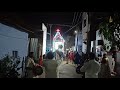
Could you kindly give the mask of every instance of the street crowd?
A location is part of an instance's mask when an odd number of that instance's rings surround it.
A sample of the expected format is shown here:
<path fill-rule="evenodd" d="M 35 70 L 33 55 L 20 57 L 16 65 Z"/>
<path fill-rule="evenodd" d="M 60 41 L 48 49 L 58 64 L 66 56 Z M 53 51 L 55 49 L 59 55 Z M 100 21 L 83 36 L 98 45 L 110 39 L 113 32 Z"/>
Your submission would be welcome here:
<path fill-rule="evenodd" d="M 105 53 L 101 56 L 102 55 L 98 55 L 96 58 L 96 55 L 92 52 L 85 54 L 83 52 L 81 56 L 78 52 L 73 52 L 72 50 L 67 52 L 66 54 L 62 54 L 64 53 L 58 50 L 57 50 L 54 52 L 51 51 L 49 52 L 45 55 L 43 55 L 43 58 L 42 63 L 37 64 L 37 63 L 34 62 L 33 56 L 33 52 L 30 52 L 27 59 L 26 70 L 26 74 L 27 72 L 26 78 L 32 78 L 42 74 L 43 72 L 43 66 L 45 69 L 45 78 L 58 78 L 57 74 L 58 70 L 58 67 L 63 60 L 66 60 L 66 64 L 72 63 L 70 64 L 75 64 L 76 72 L 76 73 L 84 75 L 83 76 L 83 78 L 111 78 L 111 77 L 116 75 L 116 72 L 114 66 L 115 68 L 115 60 L 113 60 L 113 61 L 111 65 L 112 65 L 113 68 L 111 70 L 108 55 L 109 54 Z M 114 59 L 114 53 L 113 55 L 113 59 Z"/>

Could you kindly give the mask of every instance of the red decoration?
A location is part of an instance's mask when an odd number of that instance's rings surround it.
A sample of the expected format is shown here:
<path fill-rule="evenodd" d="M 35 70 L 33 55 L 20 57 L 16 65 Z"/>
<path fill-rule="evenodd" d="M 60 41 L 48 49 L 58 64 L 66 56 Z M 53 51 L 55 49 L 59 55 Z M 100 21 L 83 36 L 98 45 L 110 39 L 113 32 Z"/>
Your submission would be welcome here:
<path fill-rule="evenodd" d="M 59 32 L 61 30 L 57 29 L 56 31 Z"/>

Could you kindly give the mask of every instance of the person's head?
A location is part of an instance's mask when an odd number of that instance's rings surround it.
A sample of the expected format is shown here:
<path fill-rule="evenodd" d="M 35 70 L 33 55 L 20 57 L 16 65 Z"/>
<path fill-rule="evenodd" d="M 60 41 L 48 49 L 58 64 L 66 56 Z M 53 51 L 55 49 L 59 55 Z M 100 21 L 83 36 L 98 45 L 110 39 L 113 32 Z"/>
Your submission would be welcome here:
<path fill-rule="evenodd" d="M 41 66 L 37 66 L 33 68 L 33 73 L 35 76 L 40 75 L 43 73 L 43 68 Z"/>
<path fill-rule="evenodd" d="M 45 53 L 43 56 L 43 59 L 45 59 Z"/>
<path fill-rule="evenodd" d="M 97 57 L 94 58 L 96 59 L 94 60 L 99 61 L 99 58 Z"/>
<path fill-rule="evenodd" d="M 47 53 L 47 59 L 53 59 L 54 57 L 53 51 L 52 53 L 51 51 Z"/>
<path fill-rule="evenodd" d="M 108 63 L 106 62 L 108 61 L 104 58 L 103 57 L 101 63 L 104 64 Z"/>
<path fill-rule="evenodd" d="M 33 52 L 29 52 L 28 57 L 33 58 L 33 54 L 35 54 Z"/>
<path fill-rule="evenodd" d="M 98 57 L 102 57 L 102 55 L 100 54 L 98 54 Z"/>
<path fill-rule="evenodd" d="M 85 59 L 89 59 L 89 54 L 87 52 L 86 54 L 82 54 L 84 55 Z"/>
<path fill-rule="evenodd" d="M 89 54 L 89 59 L 91 60 L 95 59 L 95 54 L 91 52 Z"/>
<path fill-rule="evenodd" d="M 79 55 L 78 51 L 77 53 L 76 51 L 76 55 Z"/>
<path fill-rule="evenodd" d="M 107 54 L 105 52 L 103 55 L 103 58 L 106 58 L 107 56 Z"/>

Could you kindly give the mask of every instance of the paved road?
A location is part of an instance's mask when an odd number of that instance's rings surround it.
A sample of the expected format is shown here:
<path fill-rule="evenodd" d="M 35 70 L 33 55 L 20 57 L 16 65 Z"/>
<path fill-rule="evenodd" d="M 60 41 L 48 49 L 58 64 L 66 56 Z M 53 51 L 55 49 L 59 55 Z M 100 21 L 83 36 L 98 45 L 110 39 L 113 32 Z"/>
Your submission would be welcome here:
<path fill-rule="evenodd" d="M 58 73 L 58 78 L 82 78 L 82 76 L 81 75 L 76 73 L 75 69 L 75 65 L 73 64 L 66 64 L 66 61 L 62 61 L 62 62 L 58 67 L 58 71 L 57 75 Z M 35 78 L 45 78 L 45 72 L 43 74 Z M 45 67 L 44 70 L 45 71 Z"/>
<path fill-rule="evenodd" d="M 75 65 L 73 64 L 66 64 L 66 61 L 63 61 L 59 67 L 59 72 L 58 73 L 59 77 L 57 78 L 82 78 L 82 76 L 81 75 L 76 73 L 75 69 Z"/>

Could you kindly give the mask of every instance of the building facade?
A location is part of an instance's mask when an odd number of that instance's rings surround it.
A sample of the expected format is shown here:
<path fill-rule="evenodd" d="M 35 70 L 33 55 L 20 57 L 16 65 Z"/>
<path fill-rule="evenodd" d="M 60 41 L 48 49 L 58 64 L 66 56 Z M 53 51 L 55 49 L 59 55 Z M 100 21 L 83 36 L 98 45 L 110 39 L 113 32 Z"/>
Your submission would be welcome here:
<path fill-rule="evenodd" d="M 20 31 L 19 30 L 6 25 L 0 23 L 0 59 L 4 57 L 5 57 L 6 54 L 10 56 L 19 57 L 21 62 L 20 63 L 18 67 L 21 67 L 22 65 L 23 58 L 25 58 L 27 56 L 28 52 L 29 39 L 28 38 L 28 33 L 27 33 Z M 22 69 L 19 70 L 20 75 L 22 75 Z"/>

